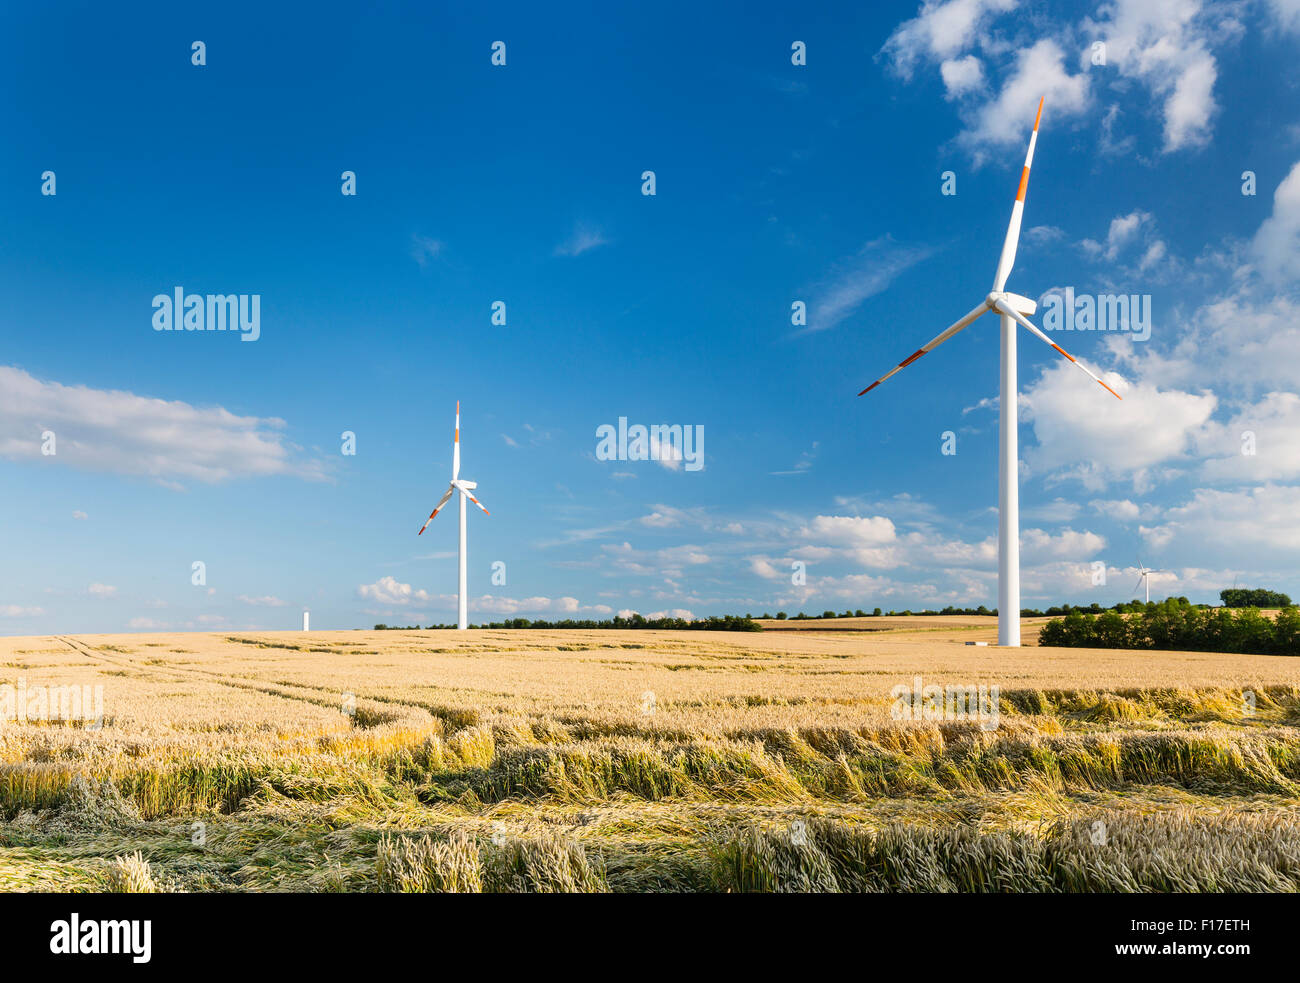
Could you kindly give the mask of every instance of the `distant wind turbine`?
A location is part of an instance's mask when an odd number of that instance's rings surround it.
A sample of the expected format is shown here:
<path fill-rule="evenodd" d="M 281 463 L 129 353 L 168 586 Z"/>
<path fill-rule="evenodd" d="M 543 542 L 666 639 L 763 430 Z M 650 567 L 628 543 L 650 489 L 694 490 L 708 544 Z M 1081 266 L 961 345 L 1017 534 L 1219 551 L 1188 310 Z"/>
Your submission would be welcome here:
<path fill-rule="evenodd" d="M 1119 394 L 1036 327 L 1026 316 L 1034 314 L 1037 306 L 1033 300 L 1003 290 L 1015 260 L 1023 215 L 1024 201 L 1044 103 L 1040 100 L 1016 197 L 991 291 L 975 308 L 862 391 L 861 396 L 961 331 L 989 310 L 1001 314 L 1001 342 L 999 448 L 999 506 L 998 645 L 1020 646 L 1020 609 L 1016 326 L 1018 322 L 1118 398 Z"/>
<path fill-rule="evenodd" d="M 1149 587 L 1150 579 L 1150 575 L 1154 573 L 1161 573 L 1166 571 L 1158 570 L 1147 568 L 1143 565 L 1142 561 L 1138 558 L 1140 573 L 1139 579 L 1135 586 L 1134 590 L 1145 584 L 1145 592 L 1146 602 L 1150 604 L 1150 592 Z"/>
<path fill-rule="evenodd" d="M 468 626 L 467 607 L 467 540 L 466 499 L 472 502 L 486 514 L 490 514 L 486 508 L 471 494 L 471 490 L 477 487 L 476 483 L 459 479 L 460 461 L 459 430 L 460 408 L 457 400 L 453 450 L 453 465 L 452 478 L 447 490 L 435 507 L 417 535 L 421 535 L 430 523 L 455 492 L 461 492 L 459 504 L 459 585 L 458 630 L 466 630 Z"/>

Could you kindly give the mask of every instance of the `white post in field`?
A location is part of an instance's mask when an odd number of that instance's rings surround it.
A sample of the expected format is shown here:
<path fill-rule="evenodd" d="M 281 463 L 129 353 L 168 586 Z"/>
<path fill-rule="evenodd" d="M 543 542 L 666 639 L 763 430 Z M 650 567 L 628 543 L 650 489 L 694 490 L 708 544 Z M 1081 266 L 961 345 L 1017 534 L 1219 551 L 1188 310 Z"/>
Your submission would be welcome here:
<path fill-rule="evenodd" d="M 302 631 L 306 632 L 309 631 L 309 612 L 304 610 L 303 614 Z"/>

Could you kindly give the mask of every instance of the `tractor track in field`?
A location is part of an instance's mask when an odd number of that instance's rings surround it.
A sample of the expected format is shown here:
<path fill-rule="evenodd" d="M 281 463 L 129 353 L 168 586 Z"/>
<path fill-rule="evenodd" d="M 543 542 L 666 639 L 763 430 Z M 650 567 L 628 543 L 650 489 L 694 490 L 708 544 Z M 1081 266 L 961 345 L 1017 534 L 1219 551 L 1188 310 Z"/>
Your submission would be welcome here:
<path fill-rule="evenodd" d="M 167 676 L 180 681 L 205 681 L 236 689 L 257 692 L 294 702 L 310 704 L 342 712 L 342 692 L 335 700 L 327 700 L 314 693 L 309 695 L 287 692 L 291 689 L 317 690 L 316 687 L 277 684 L 261 684 L 250 681 L 240 681 L 209 670 L 175 666 L 141 665 L 129 660 L 116 659 L 105 655 L 84 643 L 65 636 L 52 636 L 57 640 L 84 657 L 139 674 L 145 678 Z"/>

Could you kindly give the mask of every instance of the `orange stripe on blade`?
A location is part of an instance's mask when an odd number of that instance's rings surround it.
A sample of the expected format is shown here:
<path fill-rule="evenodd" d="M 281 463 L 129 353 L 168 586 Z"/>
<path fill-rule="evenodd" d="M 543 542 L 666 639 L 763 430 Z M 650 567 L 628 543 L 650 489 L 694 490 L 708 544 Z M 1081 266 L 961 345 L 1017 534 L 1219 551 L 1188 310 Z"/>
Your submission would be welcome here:
<path fill-rule="evenodd" d="M 925 349 L 919 349 L 905 360 L 899 364 L 899 368 L 905 367 L 926 353 Z"/>
<path fill-rule="evenodd" d="M 1113 395 L 1118 399 L 1122 400 L 1123 397 L 1121 396 L 1101 379 L 1096 380 Z"/>
<path fill-rule="evenodd" d="M 1023 202 L 1025 196 L 1030 170 L 1029 166 L 1024 166 L 1016 198 L 1017 201 Z"/>
<path fill-rule="evenodd" d="M 1051 343 L 1053 348 L 1056 350 L 1062 355 L 1072 362 L 1077 361 L 1071 355 L 1058 345 Z"/>
<path fill-rule="evenodd" d="M 1042 113 L 1044 98 L 1046 97 L 1040 97 L 1040 102 L 1038 108 L 1034 126 L 1034 130 L 1038 131 Z"/>
<path fill-rule="evenodd" d="M 858 396 L 864 395 L 880 384 L 880 381 L 874 382 L 859 393 Z"/>

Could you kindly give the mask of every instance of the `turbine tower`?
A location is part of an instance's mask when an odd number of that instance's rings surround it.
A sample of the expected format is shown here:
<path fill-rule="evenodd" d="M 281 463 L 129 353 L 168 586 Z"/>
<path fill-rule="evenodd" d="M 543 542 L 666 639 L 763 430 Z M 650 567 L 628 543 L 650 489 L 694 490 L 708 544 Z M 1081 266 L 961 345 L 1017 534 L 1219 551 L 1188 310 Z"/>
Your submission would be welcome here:
<path fill-rule="evenodd" d="M 460 491 L 459 510 L 459 575 L 458 630 L 466 630 L 468 626 L 467 605 L 467 543 L 466 498 L 487 514 L 491 513 L 471 494 L 471 490 L 477 487 L 476 483 L 459 479 L 460 461 L 459 430 L 460 408 L 457 400 L 453 448 L 453 464 L 451 481 L 447 490 L 437 504 L 417 535 L 421 535 L 441 509 L 456 492 Z"/>
<path fill-rule="evenodd" d="M 1019 544 L 1016 325 L 1020 324 L 1086 373 L 1118 399 L 1122 397 L 1096 375 L 1050 339 L 1027 318 L 1036 312 L 1036 303 L 1028 298 L 1003 290 L 1015 260 L 1023 215 L 1024 201 L 1044 103 L 1041 98 L 992 289 L 979 305 L 858 394 L 863 395 L 964 329 L 986 312 L 995 311 L 1001 315 L 1001 346 L 999 420 L 999 513 L 998 644 L 1002 646 L 1020 646 L 1020 609 Z"/>

